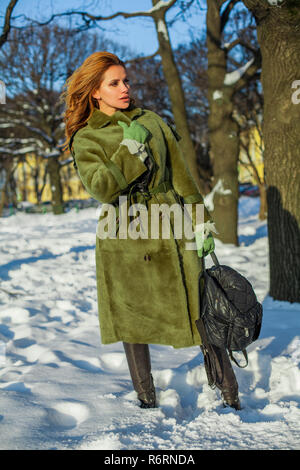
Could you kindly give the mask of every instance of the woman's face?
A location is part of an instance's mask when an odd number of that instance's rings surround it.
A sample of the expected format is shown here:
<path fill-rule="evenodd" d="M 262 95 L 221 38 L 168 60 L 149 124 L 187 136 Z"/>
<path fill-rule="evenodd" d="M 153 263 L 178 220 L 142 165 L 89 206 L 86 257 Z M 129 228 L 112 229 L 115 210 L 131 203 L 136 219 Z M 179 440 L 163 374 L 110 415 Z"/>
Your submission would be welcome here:
<path fill-rule="evenodd" d="M 111 65 L 106 71 L 103 76 L 103 79 L 100 86 L 92 95 L 94 98 L 98 99 L 99 107 L 101 111 L 108 115 L 111 115 L 118 110 L 127 108 L 130 102 L 129 91 L 130 86 L 126 71 L 122 65 Z"/>

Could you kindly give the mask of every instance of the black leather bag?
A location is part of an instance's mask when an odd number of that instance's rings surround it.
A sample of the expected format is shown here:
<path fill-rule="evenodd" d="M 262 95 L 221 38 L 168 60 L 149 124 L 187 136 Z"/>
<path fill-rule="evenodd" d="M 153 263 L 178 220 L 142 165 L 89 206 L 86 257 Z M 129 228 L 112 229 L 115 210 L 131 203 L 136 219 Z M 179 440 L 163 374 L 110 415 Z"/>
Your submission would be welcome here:
<path fill-rule="evenodd" d="M 205 269 L 204 258 L 202 258 L 203 266 L 203 270 L 199 278 L 200 311 L 199 318 L 196 322 L 200 335 L 204 340 L 203 342 L 227 349 L 232 360 L 240 367 L 246 367 L 248 363 L 246 348 L 259 337 L 262 321 L 262 305 L 258 302 L 252 286 L 248 280 L 238 272 L 229 266 L 219 264 L 214 252 L 211 256 L 215 265 L 209 269 Z M 237 362 L 232 353 L 234 351 L 242 351 L 246 360 L 246 364 L 242 366 Z"/>

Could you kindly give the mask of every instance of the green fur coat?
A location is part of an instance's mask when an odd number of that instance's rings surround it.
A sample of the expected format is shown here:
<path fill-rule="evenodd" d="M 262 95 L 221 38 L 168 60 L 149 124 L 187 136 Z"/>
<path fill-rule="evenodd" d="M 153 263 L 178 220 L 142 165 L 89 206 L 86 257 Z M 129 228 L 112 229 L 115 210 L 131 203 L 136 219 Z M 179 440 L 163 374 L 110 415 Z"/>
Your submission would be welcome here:
<path fill-rule="evenodd" d="M 134 107 L 108 116 L 96 108 L 86 126 L 75 133 L 72 148 L 79 176 L 88 193 L 102 204 L 96 235 L 96 273 L 99 317 L 102 344 L 120 342 L 171 345 L 176 348 L 198 345 L 202 343 L 195 322 L 199 314 L 198 277 L 201 271 L 201 263 L 195 250 L 187 247 L 195 246 L 191 237 L 187 238 L 184 229 L 185 216 L 181 221 L 178 212 L 170 210 L 171 206 L 179 208 L 182 216 L 186 213 L 195 225 L 196 207 L 204 202 L 187 168 L 176 133 L 155 113 L 149 110 Z M 152 166 L 147 194 L 136 186 L 149 173 L 147 164 L 130 152 L 126 145 L 122 145 L 123 131 L 117 121 L 123 121 L 129 125 L 134 118 L 150 132 L 146 147 Z M 159 218 L 150 218 L 153 204 L 164 209 L 159 214 Z M 170 220 L 169 227 L 163 234 L 162 224 Z M 208 212 L 204 208 L 204 222 L 210 219 Z M 128 211 L 132 204 L 141 211 Z M 178 231 L 179 235 L 174 235 L 175 220 Z M 155 235 L 151 236 L 151 227 L 155 226 Z M 103 236 L 104 224 L 108 235 Z M 184 210 L 184 204 L 188 204 L 189 210 Z"/>

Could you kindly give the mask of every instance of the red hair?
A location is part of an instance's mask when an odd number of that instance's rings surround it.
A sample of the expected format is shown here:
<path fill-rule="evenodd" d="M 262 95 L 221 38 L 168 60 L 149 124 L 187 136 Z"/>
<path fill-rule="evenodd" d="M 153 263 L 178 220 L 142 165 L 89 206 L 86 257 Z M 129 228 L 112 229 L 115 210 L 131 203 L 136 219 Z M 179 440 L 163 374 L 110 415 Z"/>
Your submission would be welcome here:
<path fill-rule="evenodd" d="M 81 66 L 75 70 L 71 76 L 67 80 L 64 86 L 67 89 L 61 94 L 61 99 L 66 102 L 66 110 L 64 116 L 66 140 L 64 144 L 64 149 L 66 149 L 71 136 L 74 132 L 83 127 L 91 116 L 95 108 L 99 108 L 97 100 L 92 97 L 92 93 L 100 86 L 104 74 L 109 67 L 113 65 L 120 65 L 126 68 L 124 62 L 118 58 L 115 54 L 104 51 L 100 52 L 95 52 L 85 59 Z M 133 100 L 129 102 L 132 104 Z"/>

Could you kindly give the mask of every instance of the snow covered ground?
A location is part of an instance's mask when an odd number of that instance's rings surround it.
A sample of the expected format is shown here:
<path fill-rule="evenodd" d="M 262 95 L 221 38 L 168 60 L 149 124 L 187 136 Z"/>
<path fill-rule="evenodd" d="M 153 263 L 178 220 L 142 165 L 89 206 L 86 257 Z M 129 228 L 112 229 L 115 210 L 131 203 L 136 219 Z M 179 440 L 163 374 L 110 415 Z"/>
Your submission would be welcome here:
<path fill-rule="evenodd" d="M 0 219 L 0 388 L 0 449 L 156 449 L 160 450 L 181 449 L 300 449 L 300 305 L 275 301 L 268 296 L 268 254 L 266 222 L 257 221 L 258 199 L 241 197 L 239 231 L 241 244 L 240 248 L 216 242 L 216 253 L 222 263 L 232 266 L 248 277 L 264 307 L 263 326 L 260 339 L 249 347 L 249 365 L 245 370 L 234 367 L 238 378 L 243 409 L 239 411 L 222 407 L 219 392 L 207 387 L 202 355 L 197 347 L 176 350 L 169 346 L 151 345 L 152 368 L 159 401 L 159 409 L 140 410 L 130 379 L 122 343 L 101 346 L 98 323 L 94 255 L 95 234 L 99 211 L 92 207 L 78 212 L 74 209 L 64 215 L 20 213 Z M 13 297 L 3 290 L 20 294 Z"/>

